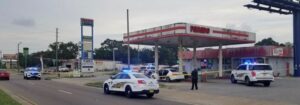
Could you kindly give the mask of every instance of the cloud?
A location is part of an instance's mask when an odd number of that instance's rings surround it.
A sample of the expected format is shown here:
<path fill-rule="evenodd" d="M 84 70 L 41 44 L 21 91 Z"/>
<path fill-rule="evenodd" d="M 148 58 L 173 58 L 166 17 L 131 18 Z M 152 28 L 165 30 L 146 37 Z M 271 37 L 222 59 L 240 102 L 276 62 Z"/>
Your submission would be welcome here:
<path fill-rule="evenodd" d="M 12 22 L 12 24 L 19 26 L 28 27 L 34 27 L 36 24 L 35 20 L 31 18 L 20 18 L 18 19 L 14 19 Z"/>

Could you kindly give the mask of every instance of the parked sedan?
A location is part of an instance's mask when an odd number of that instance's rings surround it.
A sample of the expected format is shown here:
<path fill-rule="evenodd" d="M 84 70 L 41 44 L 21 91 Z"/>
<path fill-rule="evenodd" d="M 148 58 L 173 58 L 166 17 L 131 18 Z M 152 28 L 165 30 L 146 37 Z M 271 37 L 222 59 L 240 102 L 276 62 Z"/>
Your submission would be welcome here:
<path fill-rule="evenodd" d="M 10 78 L 10 73 L 3 69 L 0 69 L 0 79 L 3 80 L 1 79 L 9 80 Z"/>
<path fill-rule="evenodd" d="M 59 71 L 62 72 L 66 72 L 70 71 L 70 69 L 66 67 L 59 67 Z"/>
<path fill-rule="evenodd" d="M 164 80 L 169 82 L 174 81 L 180 81 L 185 79 L 185 77 L 183 73 L 180 73 L 178 69 L 174 68 L 165 68 L 161 70 L 160 69 L 158 73 L 160 80 Z"/>

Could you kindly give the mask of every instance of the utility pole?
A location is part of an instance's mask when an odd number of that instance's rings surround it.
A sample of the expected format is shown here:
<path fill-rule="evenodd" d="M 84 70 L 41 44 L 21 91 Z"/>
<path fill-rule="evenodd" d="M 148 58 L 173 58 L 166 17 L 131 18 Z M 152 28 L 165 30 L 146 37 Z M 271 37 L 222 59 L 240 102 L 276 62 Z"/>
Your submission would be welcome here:
<path fill-rule="evenodd" d="M 19 66 L 20 64 L 19 59 L 20 61 L 19 53 L 20 55 L 19 51 L 19 47 L 21 43 L 22 45 L 22 42 L 19 42 L 17 45 L 17 52 L 18 50 L 17 55 L 17 68 L 19 73 L 20 71 L 20 67 Z"/>
<path fill-rule="evenodd" d="M 129 38 L 130 40 L 129 35 L 129 11 L 127 8 L 127 35 L 128 41 L 127 39 L 128 47 L 128 68 L 130 68 L 130 45 Z"/>
<path fill-rule="evenodd" d="M 138 56 L 137 54 L 138 58 L 138 64 L 140 64 L 140 46 L 138 44 Z"/>
<path fill-rule="evenodd" d="M 55 54 L 56 58 L 55 62 L 56 70 L 58 73 L 58 77 L 60 77 L 58 65 L 58 28 L 56 28 L 56 45 L 55 43 L 56 47 L 56 53 Z"/>

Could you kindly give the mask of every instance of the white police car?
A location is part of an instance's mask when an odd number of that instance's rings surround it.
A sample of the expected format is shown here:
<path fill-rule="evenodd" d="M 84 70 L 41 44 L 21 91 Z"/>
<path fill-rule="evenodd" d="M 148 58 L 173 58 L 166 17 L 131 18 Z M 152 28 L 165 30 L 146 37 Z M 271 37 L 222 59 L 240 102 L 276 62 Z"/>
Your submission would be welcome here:
<path fill-rule="evenodd" d="M 146 94 L 148 98 L 150 98 L 154 96 L 154 94 L 158 94 L 159 92 L 159 85 L 157 81 L 158 80 L 148 78 L 148 77 L 141 73 L 129 72 L 122 72 L 113 76 L 109 79 L 104 82 L 103 85 L 104 92 L 105 94 L 109 94 L 112 92 L 124 92 L 126 96 L 130 98 L 134 96 L 134 95 L 145 94 Z"/>
<path fill-rule="evenodd" d="M 35 67 L 29 67 L 25 69 L 24 74 L 24 79 L 31 79 L 32 78 L 40 80 L 41 78 L 41 73 L 39 68 Z"/>
<path fill-rule="evenodd" d="M 243 81 L 247 84 L 245 85 L 251 86 L 255 83 L 263 83 L 265 87 L 269 87 L 271 82 L 275 81 L 274 80 L 273 71 L 270 65 L 266 64 L 252 63 L 248 63 L 250 64 L 244 64 L 240 65 L 237 69 L 232 71 L 231 74 L 231 82 L 233 83 L 237 83 L 237 81 Z"/>

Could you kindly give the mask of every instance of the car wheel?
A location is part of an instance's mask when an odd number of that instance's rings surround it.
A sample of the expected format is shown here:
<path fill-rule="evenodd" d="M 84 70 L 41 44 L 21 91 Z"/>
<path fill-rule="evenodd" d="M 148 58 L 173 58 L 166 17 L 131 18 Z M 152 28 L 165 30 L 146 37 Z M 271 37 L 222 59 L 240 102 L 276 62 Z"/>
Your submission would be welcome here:
<path fill-rule="evenodd" d="M 10 77 L 7 77 L 6 80 L 10 80 Z"/>
<path fill-rule="evenodd" d="M 172 82 L 170 78 L 168 77 L 166 78 L 167 82 Z"/>
<path fill-rule="evenodd" d="M 39 80 L 41 80 L 41 78 L 36 78 Z"/>
<path fill-rule="evenodd" d="M 154 93 L 149 93 L 151 94 L 146 94 L 148 98 L 152 98 L 154 95 Z"/>
<path fill-rule="evenodd" d="M 263 83 L 265 87 L 269 87 L 271 82 L 265 82 Z"/>
<path fill-rule="evenodd" d="M 106 94 L 110 94 L 110 91 L 108 86 L 107 83 L 104 87 L 104 93 Z"/>
<path fill-rule="evenodd" d="M 231 83 L 236 84 L 237 82 L 237 81 L 234 76 L 233 74 L 230 79 L 231 79 Z"/>
<path fill-rule="evenodd" d="M 250 81 L 249 77 L 246 77 L 245 80 L 247 86 L 252 86 L 253 84 L 254 83 Z"/>
<path fill-rule="evenodd" d="M 125 96 L 129 98 L 132 98 L 133 96 L 132 90 L 128 85 L 125 90 Z"/>

